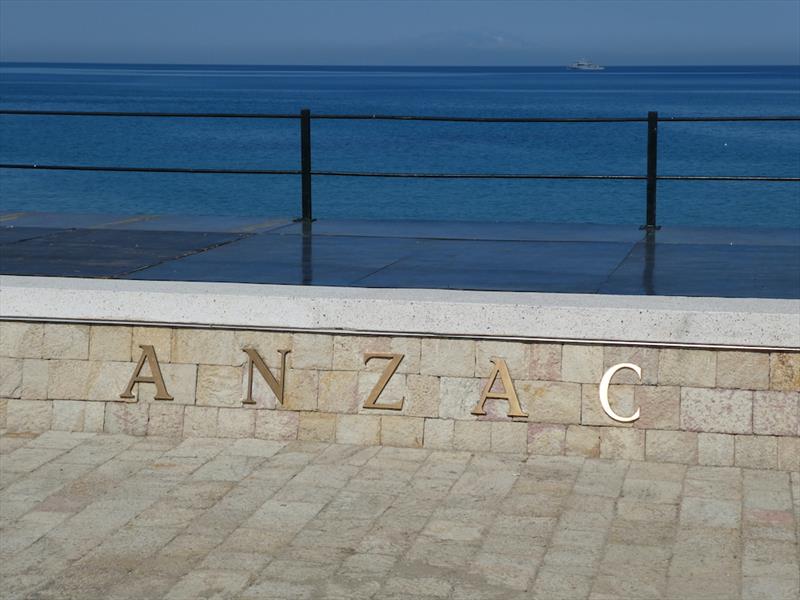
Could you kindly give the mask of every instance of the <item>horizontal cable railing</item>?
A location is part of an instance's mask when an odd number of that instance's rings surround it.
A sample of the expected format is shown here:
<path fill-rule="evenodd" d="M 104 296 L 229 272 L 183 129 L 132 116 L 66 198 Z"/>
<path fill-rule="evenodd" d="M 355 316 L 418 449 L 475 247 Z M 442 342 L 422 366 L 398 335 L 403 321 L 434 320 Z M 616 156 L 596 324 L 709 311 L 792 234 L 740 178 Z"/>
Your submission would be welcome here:
<path fill-rule="evenodd" d="M 735 116 L 659 116 L 657 112 L 649 112 L 646 117 L 473 117 L 410 115 L 355 114 L 312 114 L 306 108 L 298 114 L 264 113 L 198 113 L 164 112 L 33 110 L 2 109 L 0 115 L 35 116 L 150 118 L 199 118 L 300 120 L 301 162 L 300 169 L 251 169 L 127 166 L 0 163 L 0 169 L 156 173 L 248 175 L 289 175 L 301 177 L 301 192 L 302 222 L 312 222 L 311 181 L 313 176 L 431 179 L 532 180 L 630 180 L 647 182 L 645 230 L 651 232 L 659 228 L 656 221 L 656 185 L 660 181 L 800 182 L 800 177 L 747 175 L 657 175 L 657 134 L 659 122 L 777 122 L 800 121 L 799 115 Z M 647 123 L 647 172 L 643 175 L 619 174 L 580 174 L 396 172 L 314 170 L 311 166 L 311 120 L 354 120 L 476 123 L 554 123 L 564 124 L 623 123 Z"/>

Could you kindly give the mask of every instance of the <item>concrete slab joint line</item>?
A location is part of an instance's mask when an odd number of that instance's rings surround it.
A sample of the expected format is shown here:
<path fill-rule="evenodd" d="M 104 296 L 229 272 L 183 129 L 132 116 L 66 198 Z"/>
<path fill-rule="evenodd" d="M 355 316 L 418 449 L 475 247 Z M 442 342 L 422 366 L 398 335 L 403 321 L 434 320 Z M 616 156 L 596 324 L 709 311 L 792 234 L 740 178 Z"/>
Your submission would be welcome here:
<path fill-rule="evenodd" d="M 154 324 L 177 326 L 229 327 L 430 336 L 598 342 L 627 344 L 788 349 L 800 350 L 800 300 L 659 297 L 513 292 L 469 292 L 453 290 L 418 290 L 339 288 L 278 285 L 84 279 L 0 276 L 0 317 L 14 319 Z"/>
<path fill-rule="evenodd" d="M 35 435 L 12 435 L 0 429 L 2 536 L 0 547 L 0 598 L 107 598 L 115 600 L 221 598 L 256 600 L 264 598 L 516 598 L 724 598 L 794 600 L 800 595 L 800 509 L 800 471 L 776 471 L 728 466 L 691 466 L 639 460 L 577 456 L 523 456 L 519 454 L 414 448 L 382 448 L 326 442 L 247 439 L 229 440 L 54 431 Z"/>

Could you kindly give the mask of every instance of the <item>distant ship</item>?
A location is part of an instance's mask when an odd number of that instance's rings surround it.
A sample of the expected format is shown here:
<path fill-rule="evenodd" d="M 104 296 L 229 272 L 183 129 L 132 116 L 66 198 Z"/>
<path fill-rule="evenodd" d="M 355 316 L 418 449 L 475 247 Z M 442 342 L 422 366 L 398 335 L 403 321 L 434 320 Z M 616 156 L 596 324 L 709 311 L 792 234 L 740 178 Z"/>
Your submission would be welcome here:
<path fill-rule="evenodd" d="M 581 59 L 566 67 L 571 70 L 590 71 L 601 71 L 605 69 L 605 67 L 596 64 L 589 61 L 585 59 Z"/>

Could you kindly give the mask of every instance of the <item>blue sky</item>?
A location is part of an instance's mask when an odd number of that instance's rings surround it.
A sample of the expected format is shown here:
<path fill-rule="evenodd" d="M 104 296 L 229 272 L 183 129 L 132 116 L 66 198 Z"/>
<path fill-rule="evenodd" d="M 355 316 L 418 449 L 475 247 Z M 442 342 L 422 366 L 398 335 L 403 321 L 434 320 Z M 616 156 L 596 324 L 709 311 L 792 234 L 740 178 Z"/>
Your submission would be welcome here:
<path fill-rule="evenodd" d="M 265 1 L 101 0 L 0 0 L 0 61 L 41 61 L 272 64 L 454 65 L 561 65 L 583 56 L 607 65 L 759 64 L 800 64 L 800 0 L 747 0 L 513 1 L 317 1 L 271 2 Z"/>

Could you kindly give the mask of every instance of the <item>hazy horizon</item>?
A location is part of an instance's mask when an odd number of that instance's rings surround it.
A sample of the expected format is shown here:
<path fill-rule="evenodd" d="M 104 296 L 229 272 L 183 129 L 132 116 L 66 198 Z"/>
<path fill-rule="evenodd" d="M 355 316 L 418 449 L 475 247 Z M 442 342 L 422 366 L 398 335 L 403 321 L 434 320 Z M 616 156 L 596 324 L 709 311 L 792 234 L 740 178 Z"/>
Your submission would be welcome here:
<path fill-rule="evenodd" d="M 0 59 L 4 62 L 143 64 L 328 66 L 530 66 L 562 66 L 582 57 L 609 66 L 789 66 L 800 64 L 800 2 L 789 0 L 693 1 L 669 0 L 631 1 L 627 0 L 499 2 L 388 0 L 380 2 L 302 2 L 184 1 L 118 0 L 110 3 L 79 0 L 1 1 L 0 6 Z"/>
<path fill-rule="evenodd" d="M 385 69 L 527 69 L 564 68 L 567 64 L 517 64 L 513 65 L 429 64 L 418 65 L 410 64 L 384 64 L 380 65 L 351 63 L 333 64 L 317 64 L 239 63 L 162 62 L 82 61 L 10 61 L 0 59 L 0 65 L 96 65 L 119 66 L 143 66 L 166 67 L 170 66 L 187 67 L 244 67 L 251 69 L 264 67 L 275 68 L 322 68 L 326 69 L 349 68 L 357 68 L 374 70 Z M 604 67 L 615 68 L 740 68 L 793 67 L 800 68 L 800 62 L 796 63 L 750 64 L 705 64 L 615 64 L 603 63 Z"/>

